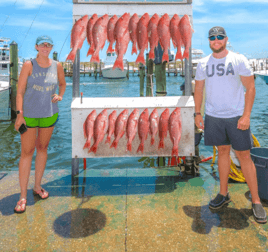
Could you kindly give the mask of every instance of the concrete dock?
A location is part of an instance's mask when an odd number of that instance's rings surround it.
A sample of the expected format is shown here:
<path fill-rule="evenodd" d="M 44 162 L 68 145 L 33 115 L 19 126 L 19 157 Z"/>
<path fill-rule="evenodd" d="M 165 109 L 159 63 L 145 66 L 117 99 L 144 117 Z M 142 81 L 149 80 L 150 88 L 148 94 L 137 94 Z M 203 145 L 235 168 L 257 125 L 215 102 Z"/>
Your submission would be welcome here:
<path fill-rule="evenodd" d="M 33 197 L 32 190 L 34 183 L 34 171 L 31 171 L 26 212 L 22 214 L 14 214 L 13 209 L 19 197 L 18 171 L 0 172 L 0 185 L 1 189 L 0 204 L 0 243 L 1 251 L 133 251 L 162 251 L 268 251 L 268 224 L 261 225 L 256 223 L 253 218 L 248 187 L 245 183 L 229 183 L 229 190 L 232 200 L 230 204 L 219 211 L 211 211 L 208 207 L 209 200 L 213 198 L 219 191 L 219 184 L 218 173 L 212 170 L 209 163 L 201 163 L 200 168 L 200 177 L 189 176 L 181 177 L 176 167 L 163 168 L 95 169 L 80 170 L 80 175 L 72 179 L 71 170 L 46 170 L 43 179 L 43 187 L 50 192 L 50 197 L 44 201 Z M 268 204 L 264 202 L 265 209 L 268 213 Z"/>

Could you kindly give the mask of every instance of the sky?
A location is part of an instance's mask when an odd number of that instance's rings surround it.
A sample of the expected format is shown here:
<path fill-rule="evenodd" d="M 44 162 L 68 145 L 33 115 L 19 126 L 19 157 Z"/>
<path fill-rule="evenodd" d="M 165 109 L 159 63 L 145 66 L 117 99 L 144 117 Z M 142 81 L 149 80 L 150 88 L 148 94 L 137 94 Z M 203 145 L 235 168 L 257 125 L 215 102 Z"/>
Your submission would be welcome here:
<path fill-rule="evenodd" d="M 193 14 L 193 27 L 194 31 L 192 39 L 192 48 L 200 49 L 204 52 L 204 56 L 211 53 L 208 41 L 208 30 L 214 26 L 223 26 L 226 30 L 229 41 L 234 51 L 243 54 L 248 58 L 268 58 L 268 0 L 192 0 Z M 71 31 L 73 24 L 73 0 L 0 0 L 0 37 L 10 38 L 10 42 L 15 41 L 18 45 L 20 58 L 25 59 L 35 58 L 37 53 L 34 47 L 36 38 L 41 35 L 47 35 L 51 36 L 54 42 L 54 46 L 51 55 L 54 51 L 58 53 L 59 60 L 64 62 L 70 51 L 70 43 Z M 80 53 L 80 61 L 85 62 L 90 61 L 90 57 L 86 56 L 89 46 L 86 39 Z M 136 55 L 131 55 L 131 50 L 132 44 L 130 43 L 125 58 L 129 61 L 136 61 Z M 100 59 L 105 59 L 108 42 L 100 54 Z M 176 52 L 172 45 L 171 50 Z"/>

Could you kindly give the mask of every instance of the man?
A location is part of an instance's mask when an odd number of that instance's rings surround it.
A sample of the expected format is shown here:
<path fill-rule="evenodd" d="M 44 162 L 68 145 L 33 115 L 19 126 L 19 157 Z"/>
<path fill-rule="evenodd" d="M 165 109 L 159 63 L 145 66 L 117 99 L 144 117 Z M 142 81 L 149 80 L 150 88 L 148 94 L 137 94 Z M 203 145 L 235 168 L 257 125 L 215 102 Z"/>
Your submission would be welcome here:
<path fill-rule="evenodd" d="M 240 163 L 242 171 L 250 190 L 252 197 L 252 204 L 254 219 L 259 223 L 267 223 L 267 218 L 266 213 L 262 206 L 258 193 L 258 189 L 255 164 L 251 161 L 250 150 L 252 147 L 252 139 L 250 129 L 250 116 L 255 96 L 255 90 L 254 77 L 248 61 L 245 56 L 227 50 L 226 46 L 228 39 L 225 28 L 217 26 L 209 29 L 209 41 L 210 47 L 213 53 L 200 61 L 197 67 L 195 81 L 195 93 L 194 97 L 195 103 L 195 123 L 198 128 L 204 129 L 205 137 L 205 145 L 213 146 L 217 146 L 218 150 L 218 165 L 220 180 L 220 192 L 209 204 L 210 209 L 218 209 L 231 201 L 228 191 L 228 178 L 230 170 L 230 150 L 231 146 L 235 151 Z M 206 85 L 206 102 L 205 125 L 200 111 L 202 102 L 204 85 Z M 247 92 L 244 94 L 244 87 Z"/>

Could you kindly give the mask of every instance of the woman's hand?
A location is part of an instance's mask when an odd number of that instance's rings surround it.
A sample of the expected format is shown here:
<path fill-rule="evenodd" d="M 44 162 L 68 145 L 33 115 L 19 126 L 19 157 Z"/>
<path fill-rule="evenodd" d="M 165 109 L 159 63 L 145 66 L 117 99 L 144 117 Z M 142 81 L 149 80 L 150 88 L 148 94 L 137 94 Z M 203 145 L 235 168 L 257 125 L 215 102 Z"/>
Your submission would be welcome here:
<path fill-rule="evenodd" d="M 26 123 L 24 117 L 20 114 L 18 114 L 16 119 L 15 124 L 14 126 L 16 131 L 18 131 L 19 127 L 24 123 L 26 126 Z"/>
<path fill-rule="evenodd" d="M 58 101 L 62 101 L 62 96 L 60 96 L 57 94 L 53 94 L 52 97 L 53 97 L 52 101 L 53 103 L 57 103 Z"/>

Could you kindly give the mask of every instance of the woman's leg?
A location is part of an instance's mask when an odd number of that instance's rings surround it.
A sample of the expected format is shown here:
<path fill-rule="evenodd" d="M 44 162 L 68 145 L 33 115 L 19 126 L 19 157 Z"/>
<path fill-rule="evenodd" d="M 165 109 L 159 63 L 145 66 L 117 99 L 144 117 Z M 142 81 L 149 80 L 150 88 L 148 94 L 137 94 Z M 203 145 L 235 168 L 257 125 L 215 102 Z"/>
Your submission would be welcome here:
<path fill-rule="evenodd" d="M 54 128 L 55 127 L 49 127 L 51 128 L 39 128 L 38 130 L 38 134 L 36 142 L 36 146 L 37 152 L 35 163 L 35 183 L 34 190 L 38 192 L 41 188 L 41 182 L 46 165 L 47 159 L 47 150 Z"/>
<path fill-rule="evenodd" d="M 31 168 L 32 158 L 33 155 L 35 150 L 36 136 L 37 129 L 35 128 L 28 128 L 28 129 L 25 133 L 21 135 L 21 155 L 19 163 L 19 179 L 21 191 L 21 194 L 20 199 L 23 198 L 27 199 L 27 190 L 30 173 Z"/>

